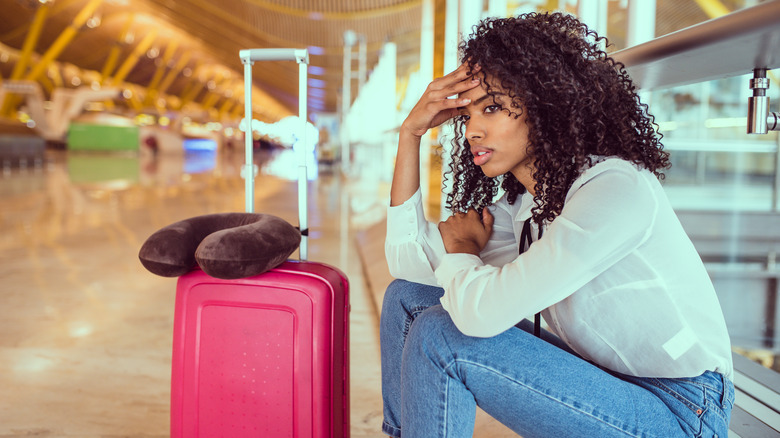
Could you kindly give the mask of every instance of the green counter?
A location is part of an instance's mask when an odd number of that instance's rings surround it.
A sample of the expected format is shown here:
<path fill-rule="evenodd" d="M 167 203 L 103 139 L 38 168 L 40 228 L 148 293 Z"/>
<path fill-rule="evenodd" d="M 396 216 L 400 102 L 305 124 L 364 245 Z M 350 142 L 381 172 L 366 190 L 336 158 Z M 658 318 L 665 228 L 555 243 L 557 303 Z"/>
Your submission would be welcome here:
<path fill-rule="evenodd" d="M 69 150 L 80 151 L 138 151 L 140 143 L 139 139 L 140 135 L 140 129 L 136 126 L 122 126 L 100 125 L 80 123 L 72 123 L 68 132 L 67 141 L 67 146 Z"/>

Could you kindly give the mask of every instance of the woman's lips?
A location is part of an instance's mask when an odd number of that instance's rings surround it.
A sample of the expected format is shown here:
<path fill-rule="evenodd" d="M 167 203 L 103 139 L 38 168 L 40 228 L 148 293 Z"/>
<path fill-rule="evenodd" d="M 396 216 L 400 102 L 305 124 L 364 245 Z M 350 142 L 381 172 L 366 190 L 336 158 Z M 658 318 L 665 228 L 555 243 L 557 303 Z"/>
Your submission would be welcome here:
<path fill-rule="evenodd" d="M 474 164 L 478 166 L 481 166 L 485 164 L 491 157 L 493 152 L 488 150 L 480 150 L 474 152 Z"/>

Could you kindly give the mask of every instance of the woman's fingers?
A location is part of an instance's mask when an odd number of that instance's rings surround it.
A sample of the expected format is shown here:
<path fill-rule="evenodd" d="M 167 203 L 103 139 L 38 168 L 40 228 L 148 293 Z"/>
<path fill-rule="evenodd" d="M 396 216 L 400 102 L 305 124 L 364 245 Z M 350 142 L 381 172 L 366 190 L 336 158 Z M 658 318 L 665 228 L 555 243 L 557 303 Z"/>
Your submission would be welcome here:
<path fill-rule="evenodd" d="M 462 78 L 450 78 L 444 77 L 434 80 L 429 86 L 428 92 L 430 93 L 432 97 L 441 99 L 461 93 L 477 86 L 480 84 L 480 80 L 471 76 L 466 76 Z"/>
<path fill-rule="evenodd" d="M 472 208 L 466 212 L 456 212 L 446 220 L 444 222 L 440 222 L 438 227 L 442 236 L 445 245 L 445 249 L 449 252 L 466 252 L 477 254 L 485 247 L 492 231 L 492 216 L 488 211 L 487 216 L 483 211 L 482 215 Z"/>
<path fill-rule="evenodd" d="M 494 221 L 494 216 L 489 212 L 488 208 L 483 208 L 482 213 L 482 222 L 484 226 L 486 233 L 487 231 L 488 236 L 492 233 L 492 229 Z"/>
<path fill-rule="evenodd" d="M 458 115 L 457 108 L 468 104 L 471 100 L 459 98 L 450 98 L 478 86 L 480 82 L 470 74 L 466 64 L 462 64 L 456 70 L 445 76 L 436 79 L 429 84 L 425 92 L 404 122 L 405 128 L 415 136 L 422 136 L 427 130 L 439 125 Z"/>

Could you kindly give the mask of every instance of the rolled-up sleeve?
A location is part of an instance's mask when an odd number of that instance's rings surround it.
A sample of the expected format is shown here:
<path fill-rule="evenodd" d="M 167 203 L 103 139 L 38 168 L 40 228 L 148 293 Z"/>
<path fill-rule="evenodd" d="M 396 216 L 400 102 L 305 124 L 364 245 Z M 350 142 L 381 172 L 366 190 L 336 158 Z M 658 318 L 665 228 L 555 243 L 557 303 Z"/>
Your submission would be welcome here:
<path fill-rule="evenodd" d="M 445 252 L 441 236 L 436 225 L 426 220 L 423 210 L 421 193 L 419 189 L 414 195 L 401 205 L 389 207 L 387 221 L 387 232 L 385 244 L 385 254 L 390 272 L 393 277 L 430 285 L 437 285 L 434 270 L 438 267 L 442 256 Z"/>

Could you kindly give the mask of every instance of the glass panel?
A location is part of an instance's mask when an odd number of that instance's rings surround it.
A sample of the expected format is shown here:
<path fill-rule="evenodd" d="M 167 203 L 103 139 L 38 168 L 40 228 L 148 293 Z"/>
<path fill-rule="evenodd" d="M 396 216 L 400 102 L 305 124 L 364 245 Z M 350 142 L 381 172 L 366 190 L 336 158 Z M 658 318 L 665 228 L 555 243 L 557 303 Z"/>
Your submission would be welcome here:
<path fill-rule="evenodd" d="M 780 370 L 780 338 L 777 306 L 778 276 L 773 249 L 780 240 L 775 224 L 779 222 L 777 182 L 778 162 L 778 136 L 775 131 L 765 135 L 747 135 L 747 102 L 750 95 L 749 80 L 753 75 L 736 77 L 644 93 L 642 99 L 648 103 L 662 134 L 665 147 L 671 154 L 672 168 L 668 171 L 664 186 L 672 204 L 705 263 L 719 297 L 727 323 L 734 349 L 772 368 Z M 780 102 L 780 75 L 770 72 L 771 85 L 769 90 L 770 102 Z"/>

